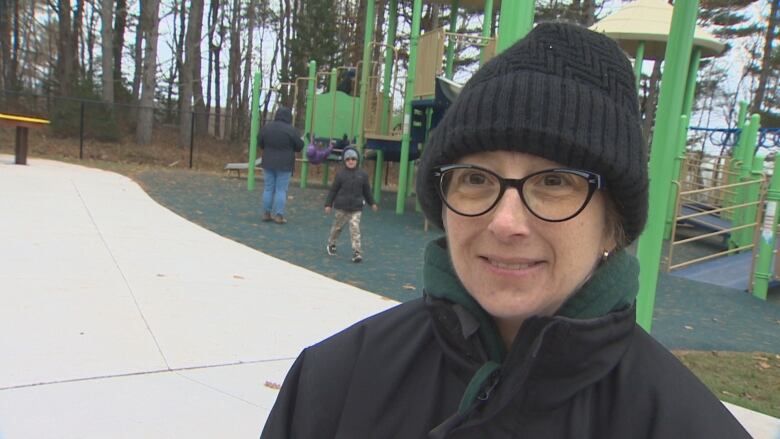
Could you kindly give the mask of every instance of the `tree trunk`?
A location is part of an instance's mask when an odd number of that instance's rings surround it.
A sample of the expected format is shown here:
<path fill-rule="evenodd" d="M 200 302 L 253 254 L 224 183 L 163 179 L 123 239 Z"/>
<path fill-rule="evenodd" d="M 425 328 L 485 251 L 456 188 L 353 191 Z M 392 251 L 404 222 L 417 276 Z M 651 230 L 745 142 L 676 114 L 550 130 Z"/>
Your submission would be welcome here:
<path fill-rule="evenodd" d="M 180 18 L 181 27 L 180 30 L 180 43 L 177 49 L 177 58 L 181 63 L 179 87 L 178 114 L 178 126 L 179 130 L 178 143 L 179 147 L 183 148 L 188 147 L 190 143 L 192 122 L 192 48 L 190 48 L 192 23 L 186 23 L 184 7 L 184 1 L 182 1 L 182 8 Z M 183 38 L 186 30 L 186 40 Z"/>
<path fill-rule="evenodd" d="M 149 6 L 145 6 L 146 0 L 140 0 L 139 5 L 140 10 L 139 17 L 139 23 L 137 31 L 135 33 L 135 39 L 134 62 L 135 66 L 132 87 L 132 96 L 133 102 L 137 103 L 141 101 L 139 96 L 143 69 L 143 53 L 142 49 L 143 45 L 144 27 L 140 22 L 144 16 L 144 9 Z M 159 2 L 157 6 L 159 9 Z"/>
<path fill-rule="evenodd" d="M 71 96 L 74 88 L 75 76 L 76 52 L 71 21 L 71 12 L 72 10 L 70 0 L 59 0 L 58 19 L 57 59 L 56 64 L 56 78 L 58 82 L 58 96 Z"/>
<path fill-rule="evenodd" d="M 222 118 L 223 110 L 221 96 L 221 71 L 220 66 L 221 46 L 225 39 L 226 27 L 223 25 L 224 21 L 224 7 L 220 13 L 219 36 L 219 44 L 215 45 L 214 56 L 214 64 L 215 76 L 214 80 L 215 100 L 215 134 L 218 138 L 223 139 L 225 138 L 224 128 L 225 122 Z"/>
<path fill-rule="evenodd" d="M 113 59 L 113 22 L 113 0 L 101 0 L 101 20 L 102 24 L 101 33 L 102 55 L 102 97 L 105 102 L 110 103 L 114 103 L 114 86 Z"/>
<path fill-rule="evenodd" d="M 82 65 L 87 65 L 85 76 L 83 77 L 90 78 L 94 78 L 94 56 L 95 34 L 96 22 L 97 20 L 94 5 L 90 12 L 88 21 L 87 23 L 86 36 L 82 38 L 82 60 L 86 57 L 86 62 L 82 61 Z"/>
<path fill-rule="evenodd" d="M 766 93 L 766 88 L 771 69 L 773 45 L 776 34 L 776 28 L 780 19 L 778 16 L 780 0 L 771 0 L 771 4 L 770 11 L 767 23 L 767 28 L 764 45 L 758 84 L 751 107 L 751 113 L 760 113 L 762 108 Z"/>
<path fill-rule="evenodd" d="M 0 0 L 0 89 L 6 90 L 11 88 L 13 77 L 15 76 L 11 70 L 11 13 L 17 0 Z M 2 95 L 0 99 L 4 98 Z"/>
<path fill-rule="evenodd" d="M 191 142 L 193 115 L 193 108 L 192 104 L 195 78 L 196 78 L 196 58 L 197 60 L 197 82 L 200 83 L 200 42 L 203 6 L 203 0 L 191 0 L 190 8 L 184 43 L 184 60 L 181 72 L 181 88 L 182 92 L 179 98 L 179 147 L 188 147 Z M 202 89 L 201 91 L 201 105 L 202 103 Z"/>
<path fill-rule="evenodd" d="M 208 31 L 207 35 L 208 43 L 207 82 L 206 80 L 206 98 L 205 102 L 206 112 L 210 114 L 211 112 L 212 84 L 212 79 L 214 71 L 213 65 L 215 41 L 215 35 L 217 24 L 217 20 L 219 12 L 219 0 L 211 0 L 208 16 Z M 218 132 L 216 129 L 214 132 L 216 137 Z"/>
<path fill-rule="evenodd" d="M 648 149 L 651 144 L 653 132 L 652 129 L 654 125 L 655 113 L 657 106 L 658 96 L 660 91 L 659 82 L 661 78 L 661 68 L 662 60 L 656 60 L 654 63 L 652 72 L 648 84 L 647 94 L 643 106 L 644 119 L 643 124 L 643 131 Z"/>
<path fill-rule="evenodd" d="M 151 141 L 154 116 L 154 98 L 156 82 L 157 50 L 159 19 L 158 15 L 159 7 L 159 0 L 142 0 L 143 6 L 142 10 L 141 25 L 145 40 L 141 97 L 136 134 L 136 143 L 140 145 L 148 145 Z"/>
<path fill-rule="evenodd" d="M 241 2 L 238 0 L 234 0 L 229 32 L 230 34 L 230 41 L 226 101 L 226 116 L 224 129 L 226 137 L 232 140 L 235 138 L 235 122 L 234 117 L 237 110 L 240 85 L 240 55 L 241 51 L 240 42 L 240 31 Z"/>
<path fill-rule="evenodd" d="M 124 36 L 127 20 L 127 0 L 116 0 L 116 9 L 113 36 L 114 39 L 112 48 L 113 52 L 113 56 L 114 68 L 113 72 L 114 76 L 114 89 L 116 90 L 123 87 L 122 80 L 122 58 L 124 46 Z"/>
<path fill-rule="evenodd" d="M 204 8 L 204 0 L 193 0 L 190 11 L 190 25 L 194 32 L 192 43 L 193 48 L 192 71 L 192 77 L 193 81 L 192 88 L 196 127 L 194 132 L 199 136 L 205 136 L 208 132 L 208 114 L 204 100 L 203 93 L 203 85 L 201 73 L 201 49 L 202 27 Z"/>
<path fill-rule="evenodd" d="M 252 77 L 253 43 L 254 30 L 256 26 L 256 18 L 255 14 L 256 4 L 256 0 L 249 0 L 247 18 L 247 44 L 245 62 L 241 104 L 239 110 L 239 133 L 242 139 L 248 133 L 249 123 L 249 112 L 248 108 L 251 101 L 250 90 L 249 84 Z"/>

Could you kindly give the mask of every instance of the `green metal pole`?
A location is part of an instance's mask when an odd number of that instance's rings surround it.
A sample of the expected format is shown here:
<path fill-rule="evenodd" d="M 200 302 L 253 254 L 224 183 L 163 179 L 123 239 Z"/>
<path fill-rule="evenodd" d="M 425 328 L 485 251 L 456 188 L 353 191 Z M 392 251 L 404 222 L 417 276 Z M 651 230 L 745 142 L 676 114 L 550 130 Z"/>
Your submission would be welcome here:
<path fill-rule="evenodd" d="M 742 133 L 744 133 L 745 124 L 747 123 L 747 110 L 748 102 L 744 101 L 740 101 L 737 119 L 736 126 L 739 130 L 739 140 L 734 148 L 732 152 L 732 158 L 736 160 L 741 157 Z"/>
<path fill-rule="evenodd" d="M 637 47 L 635 57 L 634 65 L 634 69 L 637 91 L 640 87 L 640 82 L 644 56 L 645 45 L 645 41 L 639 41 Z"/>
<path fill-rule="evenodd" d="M 530 32 L 533 26 L 535 10 L 535 0 L 504 0 L 501 5 L 501 10 L 499 19 L 498 38 L 496 49 L 496 54 L 500 53 Z"/>
<path fill-rule="evenodd" d="M 774 168 L 767 194 L 766 208 L 761 231 L 761 237 L 759 241 L 759 251 L 754 274 L 753 295 L 759 299 L 766 300 L 769 283 L 773 277 L 772 260 L 775 253 L 776 241 L 776 233 L 778 226 L 778 203 L 780 203 L 780 168 L 778 165 L 778 158 L 775 154 L 774 161 Z"/>
<path fill-rule="evenodd" d="M 262 78 L 261 72 L 259 70 L 254 76 L 253 84 L 252 105 L 251 115 L 250 138 L 248 164 L 247 191 L 253 191 L 255 186 L 255 168 L 254 164 L 257 156 L 257 140 L 259 129 L 259 97 Z"/>
<path fill-rule="evenodd" d="M 383 98 L 382 117 L 380 127 L 380 134 L 387 134 L 389 130 L 389 125 L 392 114 L 392 104 L 390 100 L 392 93 L 392 74 L 394 59 L 394 54 L 393 50 L 395 43 L 397 24 L 397 6 L 398 0 L 391 0 L 389 6 L 388 29 L 385 45 L 385 56 L 383 76 Z"/>
<path fill-rule="evenodd" d="M 493 0 L 485 0 L 484 5 L 483 19 L 482 36 L 485 37 L 490 37 L 491 33 L 493 13 Z M 484 64 L 485 60 L 486 53 L 485 52 L 486 46 L 483 45 L 480 51 L 480 65 Z M 487 41 L 484 39 L 483 43 Z"/>
<path fill-rule="evenodd" d="M 396 201 L 396 214 L 403 214 L 404 210 L 406 194 L 406 186 L 409 164 L 410 134 L 412 111 L 412 102 L 414 94 L 417 55 L 420 32 L 420 27 L 422 3 L 421 0 L 414 0 L 409 58 L 404 99 L 404 110 L 402 140 L 399 167 L 398 189 Z"/>
<path fill-rule="evenodd" d="M 357 129 L 358 133 L 356 145 L 361 157 L 365 142 L 363 125 L 364 123 L 364 110 L 367 105 L 368 83 L 371 67 L 372 44 L 376 18 L 375 15 L 375 0 L 368 0 L 366 3 L 366 12 L 363 48 L 362 66 L 360 72 L 360 93 L 358 111 L 358 118 Z"/>
<path fill-rule="evenodd" d="M 314 129 L 312 121 L 314 112 L 313 111 L 315 95 L 316 77 L 316 60 L 310 60 L 308 67 L 308 76 L 309 78 L 307 86 L 307 100 L 305 114 L 305 127 L 304 132 L 308 133 L 310 142 L 314 137 L 314 133 L 311 131 Z M 308 178 L 309 163 L 305 151 L 302 155 L 302 166 L 300 186 L 302 188 L 307 188 Z"/>
<path fill-rule="evenodd" d="M 755 147 L 757 141 L 760 124 L 760 116 L 754 113 L 746 124 L 743 131 L 744 141 L 741 142 L 742 152 L 741 162 L 739 170 L 739 182 L 751 181 L 751 173 L 753 166 Z M 739 247 L 747 245 L 752 241 L 752 233 L 750 230 L 740 229 L 732 235 L 732 247 Z M 755 212 L 751 218 L 749 209 L 745 208 L 739 208 L 735 214 L 732 223 L 733 227 L 741 226 L 751 222 L 755 216 Z M 737 187 L 735 202 L 736 205 L 747 203 L 753 201 L 749 188 L 745 186 Z"/>
<path fill-rule="evenodd" d="M 729 174 L 726 181 L 730 184 L 736 183 L 738 179 L 736 175 L 739 171 L 740 159 L 742 152 L 743 137 L 741 133 L 744 133 L 746 120 L 748 102 L 740 100 L 738 114 L 735 126 L 738 130 L 737 138 L 734 146 L 731 152 L 731 160 L 728 164 L 728 168 Z M 728 207 L 733 205 L 735 201 L 735 198 L 733 194 L 726 194 L 724 201 L 724 207 Z M 733 215 L 732 211 L 726 211 L 725 214 L 729 215 Z"/>
<path fill-rule="evenodd" d="M 381 193 L 383 172 L 384 160 L 384 151 L 379 149 L 376 152 L 376 159 L 373 190 L 373 195 L 375 202 L 379 203 L 381 199 Z"/>
<path fill-rule="evenodd" d="M 686 117 L 686 125 L 680 125 L 679 140 L 677 143 L 678 152 L 677 150 L 675 165 L 672 170 L 673 174 L 672 181 L 679 181 L 680 171 L 685 155 L 687 143 L 687 135 L 688 127 L 694 99 L 699 65 L 701 57 L 701 48 L 695 47 L 691 56 L 688 71 L 686 86 L 682 106 L 682 115 Z M 669 196 L 669 206 L 667 212 L 667 217 L 664 236 L 666 240 L 671 238 L 672 223 L 674 219 L 674 205 L 677 195 L 677 190 L 678 186 L 672 184 Z"/>
<path fill-rule="evenodd" d="M 669 240 L 671 237 L 672 224 L 673 226 L 677 197 L 677 188 L 680 186 L 672 184 L 670 187 L 667 210 L 668 210 L 664 232 L 664 239 Z M 687 139 L 687 133 L 689 125 L 689 120 L 687 115 L 682 115 L 680 118 L 678 132 L 679 137 L 676 143 L 684 145 Z M 673 174 L 672 181 L 678 181 L 681 166 L 685 157 L 684 148 L 683 151 L 677 153 L 674 157 Z"/>
<path fill-rule="evenodd" d="M 449 36 L 446 54 L 446 60 L 445 75 L 447 79 L 452 79 L 454 74 L 453 67 L 454 69 L 454 61 L 455 39 Z M 451 4 L 450 19 L 450 24 L 449 33 L 457 33 L 457 23 L 459 12 L 459 0 L 453 0 Z"/>
<path fill-rule="evenodd" d="M 651 150 L 649 169 L 649 190 L 650 204 L 647 225 L 639 239 L 637 253 L 640 263 L 640 286 L 637 301 L 637 323 L 649 332 L 652 326 L 652 320 L 664 231 L 669 192 L 671 187 L 672 167 L 675 151 L 674 145 L 678 139 L 677 131 L 679 124 L 687 70 L 691 52 L 699 0 L 675 2 L 672 20 L 665 57 L 665 66 L 662 76 L 657 116 Z"/>
<path fill-rule="evenodd" d="M 746 198 L 746 202 L 756 202 L 760 201 L 760 183 L 764 175 L 763 171 L 764 167 L 764 162 L 766 155 L 763 153 L 757 153 L 753 159 L 749 179 L 755 183 L 745 187 Z M 758 205 L 752 205 L 744 208 L 745 211 L 743 219 L 745 224 L 756 222 L 756 218 L 758 211 Z M 754 240 L 754 235 L 755 229 L 752 227 L 739 230 L 740 235 L 740 239 L 743 245 L 750 245 Z"/>
<path fill-rule="evenodd" d="M 331 108 L 335 110 L 336 108 L 337 92 L 336 94 L 337 86 L 337 68 L 332 68 L 330 74 L 329 89 L 332 98 L 331 103 Z M 331 118 L 331 123 L 329 131 L 329 140 L 333 141 L 334 137 L 335 119 L 336 115 L 335 114 L 330 114 Z"/>

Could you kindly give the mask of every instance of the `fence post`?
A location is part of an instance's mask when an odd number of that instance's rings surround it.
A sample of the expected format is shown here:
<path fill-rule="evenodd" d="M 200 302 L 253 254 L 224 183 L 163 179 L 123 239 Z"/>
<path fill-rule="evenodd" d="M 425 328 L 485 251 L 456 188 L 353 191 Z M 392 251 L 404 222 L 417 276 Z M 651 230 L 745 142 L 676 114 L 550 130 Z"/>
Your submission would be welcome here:
<path fill-rule="evenodd" d="M 82 160 L 83 158 L 83 153 L 84 133 L 84 115 L 85 111 L 84 107 L 84 103 L 82 100 L 80 103 L 80 134 L 79 159 Z"/>
<path fill-rule="evenodd" d="M 191 113 L 190 141 L 189 162 L 189 169 L 192 169 L 193 165 L 193 157 L 194 143 L 195 113 L 193 110 Z"/>

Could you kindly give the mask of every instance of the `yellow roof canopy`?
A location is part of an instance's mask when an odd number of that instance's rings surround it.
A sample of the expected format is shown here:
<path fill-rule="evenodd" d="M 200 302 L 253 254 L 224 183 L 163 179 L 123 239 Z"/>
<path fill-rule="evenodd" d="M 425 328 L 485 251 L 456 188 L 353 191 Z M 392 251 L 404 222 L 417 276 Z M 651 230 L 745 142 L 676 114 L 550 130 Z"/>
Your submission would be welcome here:
<path fill-rule="evenodd" d="M 664 0 L 637 0 L 625 6 L 591 26 L 591 30 L 604 33 L 618 42 L 621 47 L 631 56 L 635 57 L 638 43 L 644 40 L 645 44 L 644 58 L 654 60 L 663 59 L 664 57 L 672 20 L 673 7 Z M 701 58 L 719 56 L 726 46 L 710 33 L 696 25 L 693 44 L 701 49 Z"/>

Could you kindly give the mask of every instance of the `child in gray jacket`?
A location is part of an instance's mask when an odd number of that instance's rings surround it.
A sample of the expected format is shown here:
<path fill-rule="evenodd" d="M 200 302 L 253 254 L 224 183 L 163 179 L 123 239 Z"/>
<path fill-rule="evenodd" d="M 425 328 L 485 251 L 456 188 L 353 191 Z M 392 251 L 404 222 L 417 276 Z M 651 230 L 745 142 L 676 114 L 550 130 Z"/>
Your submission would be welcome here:
<path fill-rule="evenodd" d="M 351 242 L 353 252 L 352 261 L 358 263 L 362 261 L 360 222 L 363 207 L 365 203 L 370 204 L 375 212 L 379 209 L 373 198 L 367 173 L 358 168 L 359 156 L 357 151 L 353 148 L 346 148 L 342 156 L 345 166 L 337 174 L 328 194 L 325 204 L 325 213 L 330 215 L 331 209 L 335 208 L 335 218 L 330 231 L 326 249 L 328 254 L 332 256 L 336 255 L 336 242 L 345 224 L 349 223 Z"/>

